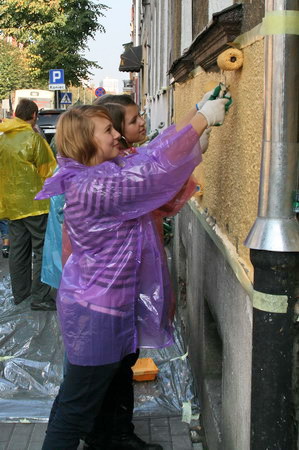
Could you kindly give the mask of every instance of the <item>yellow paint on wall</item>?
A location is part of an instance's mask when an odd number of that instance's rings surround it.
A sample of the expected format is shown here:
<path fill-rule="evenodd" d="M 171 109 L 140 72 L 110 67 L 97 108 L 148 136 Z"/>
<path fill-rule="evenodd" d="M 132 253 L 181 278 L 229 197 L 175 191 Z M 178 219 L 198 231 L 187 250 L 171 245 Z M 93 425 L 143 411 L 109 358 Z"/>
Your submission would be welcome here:
<path fill-rule="evenodd" d="M 244 57 L 243 68 L 237 71 L 225 73 L 233 99 L 233 104 L 222 127 L 213 127 L 211 135 L 209 148 L 203 157 L 203 161 L 196 169 L 194 173 L 198 181 L 204 188 L 204 195 L 196 198 L 202 208 L 207 208 L 208 214 L 216 219 L 217 224 L 235 247 L 241 258 L 251 267 L 248 250 L 243 243 L 257 215 L 263 120 L 264 58 L 263 39 L 243 49 Z M 200 99 L 204 92 L 204 86 L 211 80 L 221 81 L 221 73 L 199 71 L 195 76 L 184 83 L 175 85 L 175 118 L 179 119 L 186 111 Z"/>

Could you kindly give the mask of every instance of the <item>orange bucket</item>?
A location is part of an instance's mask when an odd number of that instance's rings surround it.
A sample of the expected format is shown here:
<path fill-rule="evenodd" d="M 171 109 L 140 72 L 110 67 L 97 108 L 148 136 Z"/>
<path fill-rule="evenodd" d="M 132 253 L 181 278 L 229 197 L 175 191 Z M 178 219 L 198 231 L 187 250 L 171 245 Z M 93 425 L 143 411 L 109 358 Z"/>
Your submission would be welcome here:
<path fill-rule="evenodd" d="M 135 364 L 132 368 L 133 372 L 133 380 L 138 381 L 150 381 L 155 380 L 159 370 L 158 368 L 152 359 L 153 358 L 139 358 Z"/>

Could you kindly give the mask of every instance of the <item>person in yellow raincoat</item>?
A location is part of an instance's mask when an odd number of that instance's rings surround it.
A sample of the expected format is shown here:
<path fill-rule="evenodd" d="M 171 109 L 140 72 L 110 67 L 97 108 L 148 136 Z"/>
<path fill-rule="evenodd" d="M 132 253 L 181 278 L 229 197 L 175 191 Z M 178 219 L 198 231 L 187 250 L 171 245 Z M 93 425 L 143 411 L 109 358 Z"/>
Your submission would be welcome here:
<path fill-rule="evenodd" d="M 56 310 L 55 302 L 51 296 L 51 288 L 40 281 L 41 265 L 43 246 L 49 208 L 49 200 L 33 200 L 37 193 L 41 190 L 46 178 L 52 175 L 56 166 L 56 161 L 48 144 L 40 135 L 33 130 L 37 120 L 38 107 L 32 100 L 22 99 L 17 106 L 14 118 L 5 120 L 0 125 L 0 219 L 9 219 L 10 252 L 9 259 L 9 265 L 14 303 L 18 304 L 29 298 L 32 310 Z M 32 269 L 32 253 L 34 256 Z"/>

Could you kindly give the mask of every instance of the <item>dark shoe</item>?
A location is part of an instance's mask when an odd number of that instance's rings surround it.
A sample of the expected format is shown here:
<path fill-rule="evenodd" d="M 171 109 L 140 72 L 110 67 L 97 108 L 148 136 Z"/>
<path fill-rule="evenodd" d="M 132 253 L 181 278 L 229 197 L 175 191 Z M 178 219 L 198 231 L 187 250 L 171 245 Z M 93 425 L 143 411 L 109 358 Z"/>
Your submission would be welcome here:
<path fill-rule="evenodd" d="M 7 245 L 3 245 L 2 248 L 2 254 L 3 258 L 8 258 L 9 256 L 9 246 Z"/>
<path fill-rule="evenodd" d="M 83 448 L 83 450 L 110 450 L 110 446 L 100 446 L 96 444 L 85 444 Z"/>
<path fill-rule="evenodd" d="M 162 446 L 158 444 L 149 444 L 145 442 L 136 435 L 134 433 L 129 435 L 125 435 L 117 439 L 114 437 L 109 445 L 97 444 L 85 444 L 84 450 L 163 450 Z"/>
<path fill-rule="evenodd" d="M 46 300 L 48 301 L 40 302 L 32 302 L 31 305 L 31 309 L 37 311 L 35 310 L 46 311 L 55 311 L 56 309 L 56 302 L 53 300 Z"/>
<path fill-rule="evenodd" d="M 25 299 L 17 299 L 19 300 L 14 299 L 14 304 L 17 305 L 21 304 L 21 303 L 27 299 L 27 297 L 23 298 Z"/>
<path fill-rule="evenodd" d="M 158 444 L 151 444 L 147 443 L 141 439 L 135 434 L 131 434 L 129 435 L 125 435 L 117 439 L 112 437 L 111 446 L 109 449 L 114 450 L 163 450 L 162 446 Z"/>
<path fill-rule="evenodd" d="M 84 450 L 111 450 L 111 448 L 109 444 L 89 444 L 85 443 L 83 449 Z"/>
<path fill-rule="evenodd" d="M 95 442 L 88 439 L 90 438 L 88 436 L 81 439 L 81 440 L 85 441 L 84 444 L 83 450 L 111 450 L 111 448 L 107 441 L 103 441 L 99 442 L 100 441 Z"/>

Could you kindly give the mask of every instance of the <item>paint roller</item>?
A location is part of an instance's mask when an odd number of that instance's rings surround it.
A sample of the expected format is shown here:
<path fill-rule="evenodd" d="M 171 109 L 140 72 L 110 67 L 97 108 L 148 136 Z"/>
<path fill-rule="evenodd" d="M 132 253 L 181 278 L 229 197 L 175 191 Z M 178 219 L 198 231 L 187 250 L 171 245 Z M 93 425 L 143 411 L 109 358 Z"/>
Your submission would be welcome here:
<path fill-rule="evenodd" d="M 232 71 L 237 70 L 242 67 L 243 63 L 243 55 L 242 51 L 235 48 L 229 48 L 220 54 L 217 59 L 217 64 L 221 71 Z"/>
<path fill-rule="evenodd" d="M 221 78 L 225 81 L 219 83 L 212 81 L 208 83 L 205 87 L 205 93 L 213 89 L 213 92 L 208 100 L 214 100 L 218 98 L 228 98 L 229 100 L 225 107 L 227 112 L 232 103 L 232 98 L 226 96 L 228 90 L 228 86 L 226 82 L 224 71 L 232 71 L 237 70 L 241 68 L 243 64 L 243 55 L 242 51 L 236 48 L 229 48 L 220 54 L 217 59 L 217 64 L 221 71 Z"/>
<path fill-rule="evenodd" d="M 232 103 L 232 97 L 225 97 L 227 93 L 228 89 L 225 76 L 224 71 L 232 71 L 237 70 L 241 68 L 243 64 L 243 55 L 242 51 L 235 48 L 229 48 L 220 54 L 217 59 L 217 64 L 221 71 L 221 75 L 224 79 L 224 83 L 215 81 L 211 81 L 206 84 L 204 90 L 206 93 L 214 89 L 208 100 L 214 100 L 221 97 L 229 98 L 229 100 L 225 107 L 227 112 Z M 195 197 L 200 197 L 203 195 L 204 189 L 202 184 L 197 184 L 196 190 Z"/>

